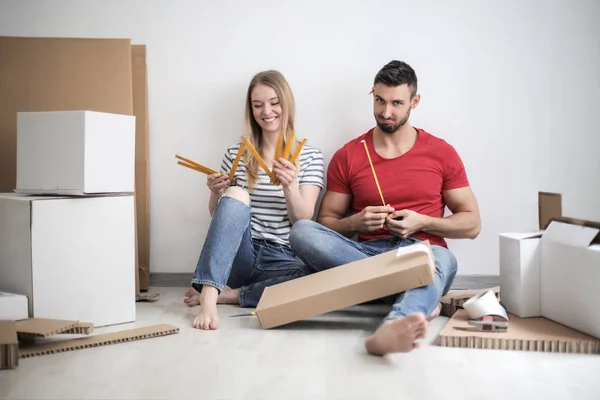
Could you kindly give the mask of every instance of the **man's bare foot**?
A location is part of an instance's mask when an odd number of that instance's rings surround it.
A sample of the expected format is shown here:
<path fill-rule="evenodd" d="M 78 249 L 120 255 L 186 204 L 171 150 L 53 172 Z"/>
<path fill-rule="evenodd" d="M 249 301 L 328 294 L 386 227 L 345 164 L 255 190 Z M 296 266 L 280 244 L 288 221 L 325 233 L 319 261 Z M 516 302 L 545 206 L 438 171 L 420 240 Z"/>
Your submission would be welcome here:
<path fill-rule="evenodd" d="M 217 307 L 218 289 L 212 286 L 204 285 L 199 296 L 200 307 L 197 315 L 193 322 L 193 327 L 198 329 L 209 330 L 213 330 L 218 328 L 218 316 Z"/>
<path fill-rule="evenodd" d="M 430 322 L 439 316 L 441 312 L 442 307 L 441 303 L 438 303 L 438 304 L 434 310 L 429 316 L 427 319 L 428 322 Z"/>
<path fill-rule="evenodd" d="M 222 292 L 218 296 L 217 300 L 217 304 L 239 304 L 239 289 L 232 289 L 226 285 Z M 200 304 L 200 294 L 193 288 L 188 288 L 185 294 L 184 302 L 188 307 L 192 307 Z"/>
<path fill-rule="evenodd" d="M 217 301 L 218 304 L 239 304 L 239 289 L 233 289 L 227 286 L 226 285 L 219 295 Z"/>
<path fill-rule="evenodd" d="M 420 313 L 413 313 L 405 317 L 391 320 L 384 322 L 374 334 L 365 341 L 365 347 L 368 353 L 372 355 L 382 356 L 389 353 L 409 352 L 420 346 L 414 341 L 424 338 L 426 334 L 428 325 L 424 315 Z"/>
<path fill-rule="evenodd" d="M 183 300 L 185 304 L 189 307 L 192 307 L 200 304 L 199 295 L 199 293 L 192 287 L 191 287 L 186 290 L 184 300 Z"/>

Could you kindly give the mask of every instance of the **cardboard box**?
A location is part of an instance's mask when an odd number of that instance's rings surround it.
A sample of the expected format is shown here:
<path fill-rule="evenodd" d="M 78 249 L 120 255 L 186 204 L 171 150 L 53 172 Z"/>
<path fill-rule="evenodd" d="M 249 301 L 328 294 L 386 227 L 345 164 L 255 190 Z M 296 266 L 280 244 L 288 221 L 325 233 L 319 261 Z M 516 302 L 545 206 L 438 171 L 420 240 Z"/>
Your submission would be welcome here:
<path fill-rule="evenodd" d="M 135 321 L 135 294 L 132 289 L 135 285 L 135 246 L 134 201 L 133 195 L 77 197 L 73 198 L 44 196 L 0 195 L 0 290 L 26 295 L 29 299 L 29 317 L 86 321 L 102 326 Z"/>
<path fill-rule="evenodd" d="M 434 256 L 429 242 L 425 241 L 320 272 L 268 287 L 264 291 L 255 312 L 262 329 L 268 329 L 333 311 L 396 294 L 411 289 L 427 285 L 433 282 L 435 269 Z"/>
<path fill-rule="evenodd" d="M 28 318 L 28 300 L 26 296 L 10 293 L 0 292 L 0 320 L 14 320 L 12 321 L 24 320 Z"/>
<path fill-rule="evenodd" d="M 133 193 L 135 189 L 135 116 L 87 111 L 56 111 L 54 112 L 19 112 L 17 116 L 17 186 L 15 192 L 34 194 L 61 194 L 78 195 L 108 193 Z"/>
<path fill-rule="evenodd" d="M 509 312 L 522 318 L 541 316 L 540 299 L 540 251 L 539 244 L 542 231 L 526 233 L 501 233 L 499 239 L 499 248 L 500 284 L 504 306 Z"/>
<path fill-rule="evenodd" d="M 593 226 L 587 226 L 565 221 L 552 221 L 543 235 L 541 241 L 540 285 L 541 289 L 541 314 L 547 318 L 600 339 L 600 291 L 597 286 L 600 281 L 600 224 Z"/>

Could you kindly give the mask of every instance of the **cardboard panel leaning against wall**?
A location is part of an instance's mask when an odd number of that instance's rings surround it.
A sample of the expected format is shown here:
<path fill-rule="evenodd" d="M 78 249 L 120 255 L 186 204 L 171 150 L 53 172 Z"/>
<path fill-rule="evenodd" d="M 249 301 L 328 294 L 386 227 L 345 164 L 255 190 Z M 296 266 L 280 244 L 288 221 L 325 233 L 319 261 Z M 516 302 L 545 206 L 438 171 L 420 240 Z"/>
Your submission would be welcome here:
<path fill-rule="evenodd" d="M 150 275 L 149 277 L 150 257 L 150 188 L 148 164 L 149 160 L 149 140 L 147 70 L 145 45 L 134 45 L 131 47 L 132 55 L 133 112 L 136 118 L 136 153 L 135 157 L 136 179 L 135 193 L 136 199 L 137 232 L 138 248 L 139 288 L 143 291 L 149 290 Z"/>
<path fill-rule="evenodd" d="M 147 279 L 143 275 L 148 273 L 149 261 L 149 218 L 148 183 L 147 97 L 145 46 L 132 46 L 129 39 L 28 38 L 22 37 L 0 37 L 0 125 L 0 192 L 12 192 L 16 186 L 16 117 L 18 111 L 42 111 L 87 110 L 133 115 L 140 118 L 142 126 L 135 131 L 139 137 L 136 142 L 136 200 L 137 224 L 141 244 L 138 258 L 143 271 L 141 289 L 147 289 Z M 137 66 L 132 70 L 132 61 Z M 136 107 L 134 112 L 134 90 Z"/>

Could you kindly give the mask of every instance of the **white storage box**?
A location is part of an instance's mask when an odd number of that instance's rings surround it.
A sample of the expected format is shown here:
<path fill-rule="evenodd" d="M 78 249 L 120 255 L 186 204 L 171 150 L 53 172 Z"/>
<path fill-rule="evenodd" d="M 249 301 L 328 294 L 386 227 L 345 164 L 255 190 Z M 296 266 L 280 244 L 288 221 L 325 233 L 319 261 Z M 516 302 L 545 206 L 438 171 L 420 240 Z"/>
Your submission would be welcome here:
<path fill-rule="evenodd" d="M 600 227 L 584 226 L 571 223 L 552 221 L 541 238 L 540 286 L 541 290 L 541 312 L 544 317 L 600 339 L 600 291 L 597 286 L 600 281 L 600 244 L 593 244 L 599 240 Z"/>
<path fill-rule="evenodd" d="M 134 196 L 128 195 L 84 197 L 17 196 L 0 194 L 0 289 L 7 292 L 25 294 L 29 299 L 29 317 L 77 320 L 102 326 L 135 321 L 135 243 Z"/>
<path fill-rule="evenodd" d="M 133 193 L 135 186 L 135 116 L 86 111 L 55 111 L 51 112 L 17 112 L 17 183 L 16 192 L 34 194 L 58 194 L 79 195 L 105 193 Z"/>
<path fill-rule="evenodd" d="M 12 293 L 0 292 L 0 320 L 11 320 L 15 321 L 28 319 L 28 300 L 26 296 L 14 294 Z"/>
<path fill-rule="evenodd" d="M 522 318 L 541 316 L 540 295 L 540 251 L 539 244 L 542 231 L 527 233 L 501 233 L 499 239 L 500 250 L 499 254 L 500 286 L 502 301 L 507 311 Z"/>

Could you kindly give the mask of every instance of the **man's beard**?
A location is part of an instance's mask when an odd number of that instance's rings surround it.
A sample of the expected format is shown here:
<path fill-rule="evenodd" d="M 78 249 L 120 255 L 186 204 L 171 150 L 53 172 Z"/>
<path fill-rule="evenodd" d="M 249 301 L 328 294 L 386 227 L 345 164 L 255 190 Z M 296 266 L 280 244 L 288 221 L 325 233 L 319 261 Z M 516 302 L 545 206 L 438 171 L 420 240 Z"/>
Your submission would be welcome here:
<path fill-rule="evenodd" d="M 387 134 L 393 134 L 399 130 L 400 128 L 406 124 L 409 118 L 410 114 L 410 109 L 409 109 L 406 114 L 404 118 L 397 124 L 396 125 L 390 124 L 384 124 L 380 122 L 379 123 L 379 118 L 376 117 L 376 122 L 381 131 Z"/>

